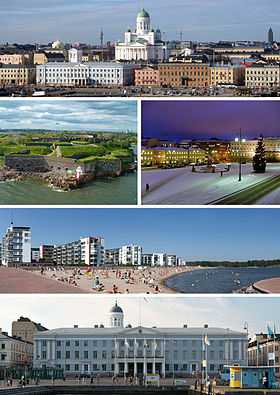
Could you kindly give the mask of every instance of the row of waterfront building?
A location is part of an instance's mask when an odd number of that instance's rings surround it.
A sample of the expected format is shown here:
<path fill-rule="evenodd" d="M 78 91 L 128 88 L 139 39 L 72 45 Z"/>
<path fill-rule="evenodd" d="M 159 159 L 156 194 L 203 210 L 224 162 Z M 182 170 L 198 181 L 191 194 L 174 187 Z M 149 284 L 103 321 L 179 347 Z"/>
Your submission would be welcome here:
<path fill-rule="evenodd" d="M 277 43 L 259 43 L 254 45 L 250 43 L 222 43 L 218 45 L 208 44 L 194 44 L 190 42 L 163 42 L 160 29 L 154 30 L 151 25 L 151 19 L 149 13 L 143 9 L 138 13 L 136 21 L 136 29 L 127 29 L 123 42 L 118 42 L 114 45 L 108 44 L 107 47 L 89 48 L 82 45 L 68 48 L 60 41 L 54 42 L 51 47 L 38 48 L 34 51 L 16 53 L 10 50 L 10 52 L 0 51 L 0 84 L 21 86 L 28 85 L 70 87 L 79 86 L 128 86 L 132 85 L 144 87 L 203 88 L 221 85 L 245 86 L 249 88 L 278 88 L 280 83 L 280 53 Z"/>
<path fill-rule="evenodd" d="M 256 63 L 249 66 L 242 65 L 220 64 L 213 65 L 200 63 L 176 62 L 162 63 L 155 66 L 148 66 L 144 67 L 140 64 L 113 62 L 80 62 L 76 63 L 66 62 L 51 62 L 38 66 L 4 64 L 0 65 L 0 86 L 17 86 L 36 85 L 40 87 L 121 87 L 130 86 L 160 88 L 206 88 L 220 86 L 231 86 L 251 88 L 280 88 L 280 63 L 268 64 L 264 62 Z"/>
<path fill-rule="evenodd" d="M 210 375 L 217 376 L 227 365 L 275 366 L 276 375 L 279 375 L 280 337 L 276 333 L 273 337 L 263 334 L 259 334 L 249 339 L 246 332 L 214 327 L 210 327 L 206 324 L 202 327 L 191 327 L 185 324 L 180 327 L 145 327 L 138 325 L 134 327 L 129 324 L 124 325 L 124 314 L 122 308 L 116 303 L 109 311 L 109 325 L 99 324 L 86 328 L 79 328 L 78 324 L 70 328 L 59 328 L 49 330 L 25 317 L 21 317 L 12 323 L 12 336 L 0 329 L 0 375 L 1 369 L 18 368 L 25 367 L 40 370 L 51 368 L 63 370 L 65 376 L 72 376 L 81 374 L 106 376 L 159 374 L 164 377 L 169 376 L 185 377 L 189 375 L 201 374 L 205 366 Z"/>
<path fill-rule="evenodd" d="M 150 147 L 149 139 L 145 140 L 142 148 L 141 157 L 142 166 L 159 166 L 182 164 L 189 164 L 193 163 L 198 164 L 208 163 L 210 161 L 214 163 L 219 162 L 234 162 L 239 161 L 240 157 L 244 161 L 251 161 L 255 153 L 259 139 L 248 140 L 243 138 L 240 142 L 237 137 L 234 141 L 212 140 L 203 140 L 199 141 L 183 140 L 180 142 L 162 141 L 155 139 L 151 139 L 152 145 Z M 280 138 L 264 138 L 263 140 L 267 161 L 275 162 L 280 160 Z"/>
<path fill-rule="evenodd" d="M 85 237 L 78 240 L 60 245 L 45 245 L 43 244 L 36 248 L 32 247 L 31 236 L 31 227 L 19 227 L 11 225 L 7 230 L 2 240 L 1 253 L 1 259 L 2 265 L 6 266 L 36 264 L 52 264 L 73 266 L 78 265 L 85 265 L 97 267 L 106 265 L 111 266 L 179 266 L 187 264 L 184 260 L 172 254 L 162 253 L 144 253 L 142 247 L 138 245 L 128 245 L 113 249 L 105 249 L 105 242 L 103 237 Z"/>

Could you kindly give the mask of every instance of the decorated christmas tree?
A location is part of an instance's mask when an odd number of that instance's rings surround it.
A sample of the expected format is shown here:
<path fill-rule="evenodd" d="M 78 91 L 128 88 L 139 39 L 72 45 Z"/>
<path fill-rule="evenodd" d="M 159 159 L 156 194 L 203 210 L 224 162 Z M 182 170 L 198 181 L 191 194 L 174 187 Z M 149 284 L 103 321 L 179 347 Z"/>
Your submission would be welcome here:
<path fill-rule="evenodd" d="M 253 168 L 256 173 L 264 173 L 266 170 L 266 164 L 265 147 L 263 139 L 263 136 L 259 136 L 261 137 L 258 140 L 258 141 L 254 157 L 253 158 Z"/>

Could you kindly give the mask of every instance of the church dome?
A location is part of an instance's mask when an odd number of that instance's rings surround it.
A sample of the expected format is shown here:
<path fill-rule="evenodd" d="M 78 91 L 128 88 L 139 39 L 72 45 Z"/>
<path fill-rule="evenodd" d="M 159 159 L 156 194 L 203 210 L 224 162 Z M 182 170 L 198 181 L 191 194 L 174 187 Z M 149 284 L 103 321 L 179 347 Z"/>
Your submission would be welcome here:
<path fill-rule="evenodd" d="M 114 306 L 110 309 L 110 313 L 123 313 L 123 311 L 121 307 L 119 305 L 118 307 L 117 301 Z"/>
<path fill-rule="evenodd" d="M 143 8 L 139 13 L 138 12 L 137 18 L 150 18 L 150 16 L 148 12 Z"/>

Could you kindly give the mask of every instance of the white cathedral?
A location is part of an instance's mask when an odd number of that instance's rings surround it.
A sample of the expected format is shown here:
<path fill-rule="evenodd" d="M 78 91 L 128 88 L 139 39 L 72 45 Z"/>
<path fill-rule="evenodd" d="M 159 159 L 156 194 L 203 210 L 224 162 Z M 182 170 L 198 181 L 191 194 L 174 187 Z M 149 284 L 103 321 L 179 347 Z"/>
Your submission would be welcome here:
<path fill-rule="evenodd" d="M 125 38 L 124 42 L 116 44 L 115 57 L 117 61 L 135 61 L 158 62 L 164 61 L 168 59 L 168 50 L 166 44 L 162 40 L 160 28 L 155 31 L 151 28 L 151 21 L 149 13 L 144 8 L 137 14 L 136 29 L 134 33 L 129 29 L 125 34 Z"/>

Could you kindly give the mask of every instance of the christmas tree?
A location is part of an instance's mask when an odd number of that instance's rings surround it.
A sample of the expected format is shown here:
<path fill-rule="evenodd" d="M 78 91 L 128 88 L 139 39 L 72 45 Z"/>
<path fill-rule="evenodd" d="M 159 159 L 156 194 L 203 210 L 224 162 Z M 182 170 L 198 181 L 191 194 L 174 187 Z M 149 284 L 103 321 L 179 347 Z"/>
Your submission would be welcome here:
<path fill-rule="evenodd" d="M 256 148 L 255 155 L 253 158 L 253 168 L 256 173 L 264 173 L 266 170 L 266 163 L 265 148 L 263 138 L 263 136 L 259 136 L 261 137 L 258 139 L 257 147 Z"/>

